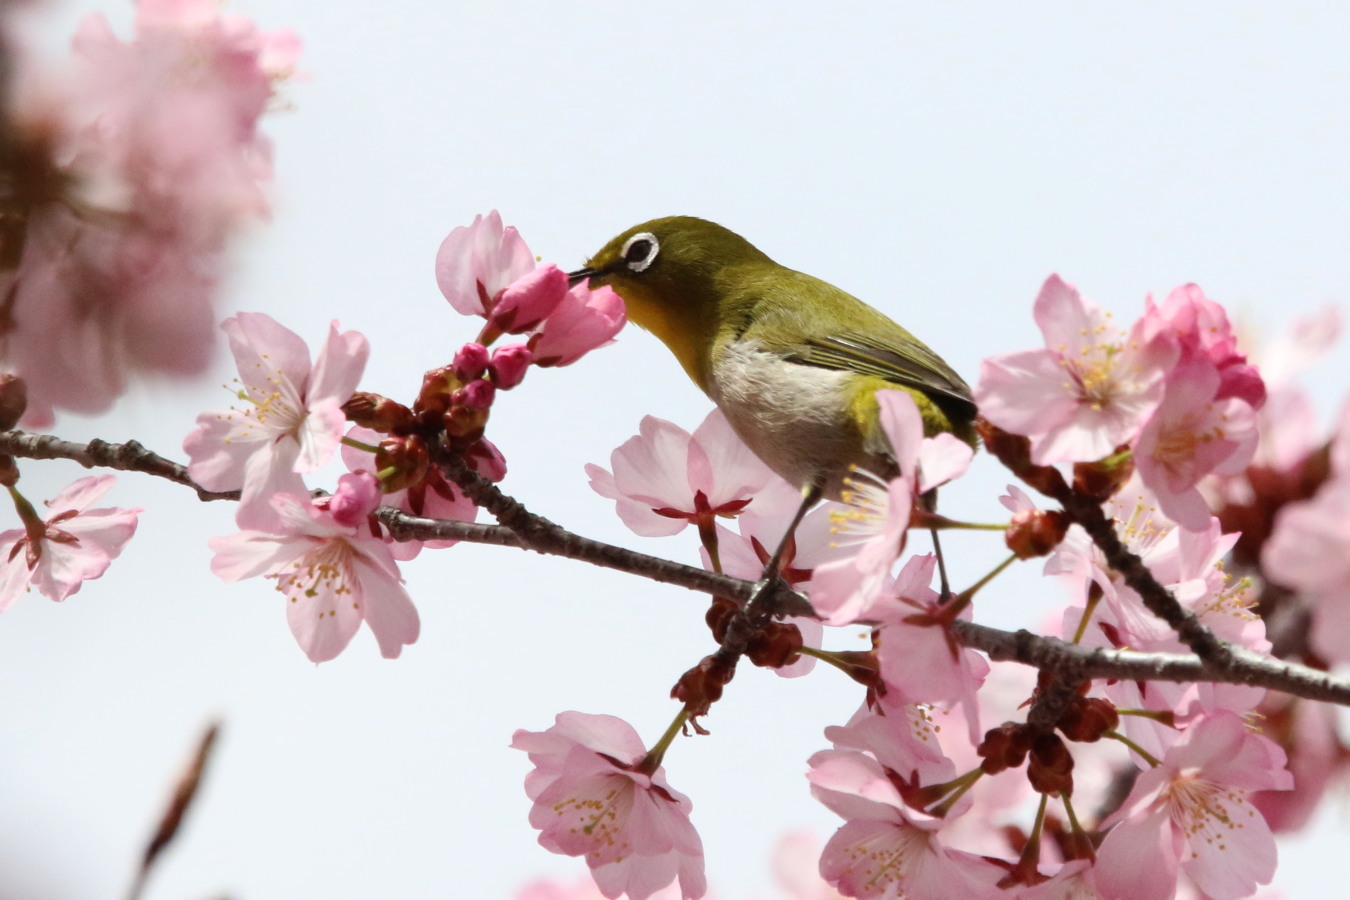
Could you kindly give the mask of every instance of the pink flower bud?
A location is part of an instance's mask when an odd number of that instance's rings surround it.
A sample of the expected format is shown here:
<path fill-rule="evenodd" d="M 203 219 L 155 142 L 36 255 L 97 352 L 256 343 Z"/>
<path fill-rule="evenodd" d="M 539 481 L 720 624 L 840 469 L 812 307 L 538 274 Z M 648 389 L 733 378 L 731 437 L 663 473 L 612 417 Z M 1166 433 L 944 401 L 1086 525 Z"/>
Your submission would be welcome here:
<path fill-rule="evenodd" d="M 621 297 L 606 285 L 591 291 L 585 283 L 572 288 L 563 301 L 541 326 L 529 342 L 538 366 L 561 366 L 573 363 L 589 351 L 610 343 L 626 322 L 625 306 Z"/>
<path fill-rule="evenodd" d="M 378 481 L 369 472 L 359 471 L 346 474 L 340 478 L 336 492 L 328 501 L 327 507 L 335 522 L 347 527 L 359 527 L 380 503 L 381 491 Z"/>
<path fill-rule="evenodd" d="M 454 405 L 476 410 L 485 410 L 491 407 L 495 397 L 496 387 L 492 382 L 482 379 L 471 382 L 459 390 L 455 391 L 453 397 Z"/>
<path fill-rule="evenodd" d="M 522 381 L 533 358 L 533 354 L 526 345 L 520 344 L 500 348 L 494 351 L 488 370 L 491 380 L 499 388 L 504 390 L 512 388 Z"/>
<path fill-rule="evenodd" d="M 507 469 L 504 457 L 495 445 L 485 438 L 479 438 L 465 453 L 466 461 L 475 471 L 494 482 L 499 482 L 505 477 Z"/>
<path fill-rule="evenodd" d="M 556 309 L 568 292 L 568 276 L 552 263 L 535 269 L 518 278 L 503 291 L 493 304 L 490 315 L 490 323 L 503 333 L 523 333 L 533 329 Z"/>
<path fill-rule="evenodd" d="M 467 383 L 475 381 L 482 377 L 489 363 L 489 354 L 486 348 L 481 343 L 468 342 L 456 353 L 452 366 L 455 376 L 462 382 Z"/>

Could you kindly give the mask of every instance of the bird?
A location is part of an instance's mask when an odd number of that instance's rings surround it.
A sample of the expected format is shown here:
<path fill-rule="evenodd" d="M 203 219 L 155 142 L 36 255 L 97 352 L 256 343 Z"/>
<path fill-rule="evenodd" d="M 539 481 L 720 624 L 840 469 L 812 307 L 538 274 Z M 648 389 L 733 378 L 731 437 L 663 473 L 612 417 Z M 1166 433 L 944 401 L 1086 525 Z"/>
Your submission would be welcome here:
<path fill-rule="evenodd" d="M 919 409 L 927 436 L 947 431 L 976 447 L 976 407 L 969 386 L 940 356 L 891 319 L 835 285 L 779 264 L 737 233 L 706 219 L 675 215 L 644 222 L 615 236 L 568 277 L 574 285 L 587 278 L 592 288 L 607 285 L 625 300 L 629 319 L 664 342 L 696 385 L 721 409 L 734 432 L 772 470 L 803 491 L 803 504 L 788 533 L 816 500 L 843 498 L 858 467 L 886 479 L 899 472 L 879 421 L 878 390 L 896 389 L 908 392 Z"/>

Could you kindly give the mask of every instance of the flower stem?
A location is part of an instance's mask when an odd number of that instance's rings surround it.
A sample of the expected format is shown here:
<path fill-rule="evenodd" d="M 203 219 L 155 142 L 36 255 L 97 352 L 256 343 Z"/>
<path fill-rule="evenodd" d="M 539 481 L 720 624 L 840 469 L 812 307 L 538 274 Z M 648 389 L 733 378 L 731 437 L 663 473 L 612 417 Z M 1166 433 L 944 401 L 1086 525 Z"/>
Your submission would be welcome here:
<path fill-rule="evenodd" d="M 352 448 L 373 454 L 378 453 L 380 448 L 354 439 L 349 437 L 342 437 L 341 443 Z"/>
<path fill-rule="evenodd" d="M 683 707 L 663 735 L 637 766 L 637 770 L 649 775 L 653 773 L 661 764 L 665 753 L 672 743 L 675 737 L 680 734 L 689 717 L 689 711 Z"/>
<path fill-rule="evenodd" d="M 1089 588 L 1087 601 L 1079 623 L 1072 640 L 1073 645 L 1079 644 L 1084 636 L 1089 622 L 1097 607 L 1102 597 L 1102 591 L 1099 584 L 1093 580 Z"/>
<path fill-rule="evenodd" d="M 1074 854 L 1073 858 L 1078 858 L 1094 860 L 1095 856 L 1091 839 L 1079 822 L 1068 794 L 1062 794 L 1060 798 L 1070 825 Z"/>
<path fill-rule="evenodd" d="M 1103 736 L 1116 740 L 1124 744 L 1141 757 L 1153 767 L 1161 765 L 1160 761 L 1145 750 L 1136 743 L 1118 731 L 1107 731 Z"/>
<path fill-rule="evenodd" d="M 24 526 L 25 531 L 35 551 L 40 553 L 41 547 L 41 540 L 46 536 L 46 525 L 32 504 L 18 490 L 15 486 L 9 485 L 7 489 L 14 503 L 15 508 Z"/>
<path fill-rule="evenodd" d="M 1008 525 L 1004 523 L 979 523 L 956 520 L 934 513 L 917 511 L 911 519 L 910 528 L 914 529 L 918 528 L 944 530 L 1007 531 Z"/>
<path fill-rule="evenodd" d="M 953 600 L 955 604 L 955 611 L 960 611 L 973 599 L 974 595 L 1013 563 L 1017 561 L 1018 557 L 1014 553 L 995 567 L 991 571 L 970 587 L 958 594 Z"/>

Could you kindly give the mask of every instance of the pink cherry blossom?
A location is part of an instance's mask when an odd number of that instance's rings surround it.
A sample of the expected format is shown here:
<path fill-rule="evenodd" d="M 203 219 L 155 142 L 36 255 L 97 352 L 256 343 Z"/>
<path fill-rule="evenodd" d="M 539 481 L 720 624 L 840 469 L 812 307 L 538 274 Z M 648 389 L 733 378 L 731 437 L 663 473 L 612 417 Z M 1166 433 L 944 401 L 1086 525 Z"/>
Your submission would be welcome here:
<path fill-rule="evenodd" d="M 46 504 L 52 514 L 43 523 L 33 522 L 36 535 L 22 529 L 0 532 L 0 612 L 6 610 L 31 586 L 50 599 L 58 602 L 77 592 L 84 581 L 100 577 L 134 534 L 141 509 L 112 508 L 89 509 L 116 481 L 114 475 L 84 477 L 72 483 Z"/>
<path fill-rule="evenodd" d="M 1220 638 L 1261 654 L 1269 650 L 1263 620 L 1252 611 L 1256 598 L 1249 579 L 1229 576 L 1222 562 L 1237 541 L 1237 534 L 1225 534 L 1213 517 L 1204 531 L 1182 530 L 1159 513 L 1156 502 L 1135 476 L 1105 506 L 1125 547 L 1138 555 L 1161 585 Z M 1061 636 L 1071 640 L 1079 631 L 1090 581 L 1101 588 L 1103 600 L 1083 634 L 1083 645 L 1153 652 L 1181 653 L 1189 651 L 1171 627 L 1147 610 L 1138 594 L 1124 584 L 1120 576 L 1107 568 L 1103 556 L 1080 529 L 1073 528 L 1046 567 L 1046 573 L 1070 575 L 1082 601 L 1065 612 Z M 1263 689 L 1240 684 L 1107 681 L 1103 693 L 1119 706 L 1172 712 L 1180 721 L 1220 709 L 1245 714 L 1261 700 Z M 1177 730 L 1147 717 L 1132 716 L 1122 719 L 1123 732 L 1149 752 L 1157 756 L 1178 739 Z"/>
<path fill-rule="evenodd" d="M 733 432 L 721 411 L 714 409 L 692 435 L 673 423 L 651 416 L 643 417 L 638 434 L 611 453 L 612 472 L 592 463 L 586 466 L 592 488 L 602 496 L 615 500 L 618 515 L 633 532 L 648 537 L 676 534 L 691 523 L 710 528 L 715 517 L 732 518 L 752 508 L 768 516 L 796 509 L 797 493 L 760 461 Z"/>
<path fill-rule="evenodd" d="M 1031 439 L 1033 462 L 1043 465 L 1065 461 L 1093 461 L 1109 455 L 1117 446 L 1131 440 L 1162 397 L 1163 377 L 1179 354 L 1173 337 L 1148 318 L 1141 319 L 1127 332 L 1118 328 L 1109 316 L 1057 276 L 1049 277 L 1035 302 L 1034 315 L 1045 339 L 1046 349 L 1020 352 L 988 359 L 983 363 L 975 397 L 982 414 L 996 426 Z"/>
<path fill-rule="evenodd" d="M 570 365 L 590 351 L 610 344 L 626 323 L 626 310 L 622 298 L 606 285 L 592 290 L 585 281 L 570 289 L 552 313 L 538 326 L 528 345 L 533 354 L 536 366 L 549 367 Z"/>
<path fill-rule="evenodd" d="M 1266 400 L 1266 387 L 1259 372 L 1237 348 L 1237 339 L 1223 306 L 1206 297 L 1198 285 L 1186 284 L 1173 290 L 1161 307 L 1155 307 L 1151 298 L 1146 301 L 1146 316 L 1156 316 L 1176 336 L 1181 355 L 1181 364 L 1200 364 L 1215 371 L 1219 378 L 1215 400 L 1238 398 L 1254 409 L 1259 409 Z"/>
<path fill-rule="evenodd" d="M 930 554 L 911 557 L 890 587 L 886 589 L 870 609 L 877 623 L 876 647 L 880 676 L 887 689 L 880 699 L 889 708 L 901 704 L 924 703 L 950 709 L 958 705 L 964 706 L 972 742 L 978 742 L 979 728 L 976 693 L 989 672 L 989 665 L 980 654 L 961 645 L 950 630 L 954 619 L 970 620 L 973 612 L 969 604 L 956 616 L 939 602 L 939 594 L 930 587 L 936 570 L 936 557 Z"/>
<path fill-rule="evenodd" d="M 893 451 L 900 474 L 888 482 L 862 471 L 847 480 L 848 490 L 842 499 L 850 508 L 836 516 L 836 527 L 841 537 L 840 542 L 854 548 L 848 557 L 820 565 L 814 573 L 810 597 L 813 606 L 827 624 L 843 625 L 865 618 L 888 581 L 891 569 L 905 548 L 914 504 L 920 495 L 965 473 L 974 452 L 971 447 L 948 433 L 925 439 L 922 418 L 912 397 L 904 391 L 877 391 L 882 429 Z"/>
<path fill-rule="evenodd" d="M 118 39 L 102 15 L 86 17 L 73 41 L 75 68 L 64 82 L 42 81 L 33 73 L 21 74 L 17 117 L 50 139 L 60 168 L 59 200 L 36 207 L 28 218 L 22 259 L 12 282 L 11 328 L 0 354 L 29 383 L 28 425 L 49 425 L 56 407 L 92 414 L 105 410 L 138 372 L 185 376 L 201 372 L 210 357 L 214 301 L 229 238 L 247 221 L 268 215 L 264 186 L 271 178 L 270 145 L 256 125 L 270 104 L 276 80 L 289 74 L 299 50 L 293 33 L 262 33 L 243 17 L 223 17 L 212 0 L 177 3 L 140 2 L 133 38 Z"/>
<path fill-rule="evenodd" d="M 1152 489 L 1163 512 L 1184 528 L 1199 530 L 1207 527 L 1212 514 L 1198 486 L 1202 478 L 1212 473 L 1232 475 L 1242 472 L 1252 460 L 1257 441 L 1255 413 L 1244 399 L 1222 398 L 1220 372 L 1206 363 L 1187 363 L 1174 370 L 1167 378 L 1163 399 L 1138 436 L 1135 448 L 1136 467 L 1145 485 Z"/>
<path fill-rule="evenodd" d="M 486 216 L 477 215 L 472 225 L 456 227 L 443 241 L 436 256 L 435 271 L 436 279 L 441 291 L 454 309 L 462 314 L 488 317 L 497 297 L 518 279 L 535 271 L 535 261 L 533 255 L 514 227 L 504 227 L 500 214 L 495 209 Z"/>
<path fill-rule="evenodd" d="M 492 306 L 490 321 L 500 331 L 511 334 L 520 334 L 534 330 L 556 309 L 569 292 L 568 275 L 551 262 L 521 276 L 505 288 Z"/>
<path fill-rule="evenodd" d="M 623 719 L 567 711 L 558 715 L 554 726 L 542 732 L 515 731 L 511 747 L 526 751 L 536 768 L 526 777 L 526 793 L 534 803 L 529 822 L 540 831 L 539 843 L 552 852 L 585 858 L 603 895 L 611 899 L 625 894 L 632 900 L 646 900 L 676 881 L 685 900 L 702 897 L 706 889 L 701 841 L 689 820 L 692 805 L 688 798 L 668 786 L 662 768 L 643 771 L 647 752 L 636 732 Z"/>
<path fill-rule="evenodd" d="M 1292 778 L 1285 769 L 1285 753 L 1271 741 L 1248 730 L 1239 716 L 1223 711 L 1195 722 L 1167 752 L 1160 765 L 1140 774 L 1122 807 L 1102 824 L 1113 827 L 1100 847 L 1096 868 L 1097 883 L 1104 896 L 1144 900 L 1172 898 L 1180 869 L 1186 873 L 1208 897 L 1219 900 L 1248 896 L 1273 877 L 1276 860 L 1275 842 L 1266 822 L 1246 798 L 1250 791 L 1292 788 Z"/>
<path fill-rule="evenodd" d="M 350 398 L 362 374 L 369 351 L 367 339 L 356 331 L 339 332 L 336 320 L 316 361 L 311 365 L 308 348 L 298 336 L 262 313 L 241 313 L 223 323 L 236 362 L 244 407 L 199 415 L 197 427 L 184 440 L 184 450 L 190 456 L 189 473 L 197 483 L 211 491 L 244 490 L 236 518 L 242 528 L 260 528 L 272 517 L 268 499 L 277 492 L 304 493 L 300 473 L 313 472 L 327 462 L 339 445 L 347 421 L 341 407 Z"/>
<path fill-rule="evenodd" d="M 275 514 L 271 531 L 245 529 L 236 534 L 212 539 L 210 546 L 215 552 L 211 570 L 229 582 L 260 576 L 277 579 L 276 587 L 287 599 L 287 617 L 292 633 L 308 657 L 316 663 L 331 660 L 345 649 L 363 621 L 370 627 L 385 658 L 398 658 L 403 646 L 417 641 L 420 621 L 386 542 L 373 534 L 367 520 L 381 498 L 376 480 L 367 473 L 350 473 L 341 477 L 335 496 L 313 500 L 285 493 L 273 495 L 270 502 Z"/>
<path fill-rule="evenodd" d="M 856 726 L 835 731 L 833 736 L 840 749 L 818 752 L 809 760 L 812 794 L 846 822 L 827 843 L 821 858 L 820 871 L 825 880 L 849 897 L 924 900 L 958 897 L 980 900 L 1005 896 L 996 885 L 1005 871 L 980 857 L 944 846 L 940 833 L 945 821 L 913 809 L 902 793 L 923 784 L 946 782 L 956 774 L 950 760 L 924 766 L 926 773 L 904 756 L 897 760 L 893 754 L 896 743 L 859 730 Z M 880 729 L 890 727 L 895 738 L 902 735 L 901 727 L 889 717 L 872 717 L 868 725 Z M 971 804 L 965 797 L 948 816 L 958 815 Z M 890 767 L 898 762 L 900 770 Z"/>

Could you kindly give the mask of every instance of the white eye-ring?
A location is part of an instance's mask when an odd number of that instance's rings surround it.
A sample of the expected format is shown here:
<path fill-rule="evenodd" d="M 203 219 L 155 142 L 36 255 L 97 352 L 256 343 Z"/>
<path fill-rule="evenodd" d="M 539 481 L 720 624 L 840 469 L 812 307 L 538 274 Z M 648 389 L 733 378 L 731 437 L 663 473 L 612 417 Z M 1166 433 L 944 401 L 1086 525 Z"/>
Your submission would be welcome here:
<path fill-rule="evenodd" d="M 647 269 L 655 259 L 659 251 L 659 243 L 655 235 L 651 233 L 644 232 L 633 235 L 624 245 L 621 254 L 630 271 L 641 272 Z"/>

